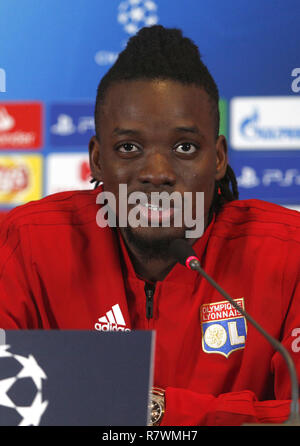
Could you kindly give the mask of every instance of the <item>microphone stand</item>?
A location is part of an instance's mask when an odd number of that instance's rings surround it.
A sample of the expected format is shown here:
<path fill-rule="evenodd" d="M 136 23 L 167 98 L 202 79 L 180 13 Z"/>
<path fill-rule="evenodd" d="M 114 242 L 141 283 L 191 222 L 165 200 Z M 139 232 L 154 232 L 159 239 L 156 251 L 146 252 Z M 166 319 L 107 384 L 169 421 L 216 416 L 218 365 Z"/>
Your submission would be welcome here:
<path fill-rule="evenodd" d="M 260 424 L 263 426 L 300 426 L 299 406 L 298 402 L 299 396 L 298 379 L 295 367 L 292 358 L 284 346 L 277 340 L 268 333 L 239 305 L 233 300 L 229 294 L 225 291 L 201 268 L 199 260 L 194 256 L 189 262 L 188 266 L 189 268 L 198 272 L 215 288 L 219 291 L 222 296 L 226 298 L 236 310 L 240 312 L 272 345 L 276 351 L 280 353 L 286 362 L 289 372 L 291 380 L 291 409 L 289 418 L 282 424 L 274 424 L 270 423 L 266 424 Z M 255 423 L 246 423 L 248 424 L 243 424 L 244 426 L 259 425 Z"/>

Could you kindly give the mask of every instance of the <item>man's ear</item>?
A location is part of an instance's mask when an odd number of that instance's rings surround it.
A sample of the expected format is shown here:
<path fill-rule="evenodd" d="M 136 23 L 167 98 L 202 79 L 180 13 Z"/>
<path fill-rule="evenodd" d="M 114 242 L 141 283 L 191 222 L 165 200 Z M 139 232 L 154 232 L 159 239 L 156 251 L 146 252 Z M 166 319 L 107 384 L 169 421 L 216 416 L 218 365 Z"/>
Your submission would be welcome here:
<path fill-rule="evenodd" d="M 220 180 L 225 176 L 227 168 L 228 162 L 228 152 L 227 143 L 226 139 L 224 135 L 219 135 L 219 136 L 216 143 L 216 156 L 217 154 L 216 171 L 215 180 Z"/>
<path fill-rule="evenodd" d="M 102 181 L 102 174 L 100 164 L 100 144 L 95 134 L 91 139 L 89 143 L 89 160 L 92 177 L 101 182 Z"/>

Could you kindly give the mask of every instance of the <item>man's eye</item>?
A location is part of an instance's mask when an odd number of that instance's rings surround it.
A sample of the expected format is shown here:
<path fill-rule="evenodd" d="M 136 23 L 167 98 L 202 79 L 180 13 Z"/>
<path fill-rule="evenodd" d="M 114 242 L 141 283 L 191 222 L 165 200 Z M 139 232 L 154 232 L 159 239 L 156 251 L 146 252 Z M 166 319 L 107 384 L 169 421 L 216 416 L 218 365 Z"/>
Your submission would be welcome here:
<path fill-rule="evenodd" d="M 137 146 L 131 143 L 125 143 L 121 145 L 116 149 L 120 152 L 123 153 L 129 153 L 138 152 L 139 150 Z"/>
<path fill-rule="evenodd" d="M 182 143 L 178 145 L 177 145 L 174 150 L 178 153 L 183 154 L 191 154 L 196 152 L 197 150 L 197 146 L 194 145 L 196 144 L 188 143 Z"/>

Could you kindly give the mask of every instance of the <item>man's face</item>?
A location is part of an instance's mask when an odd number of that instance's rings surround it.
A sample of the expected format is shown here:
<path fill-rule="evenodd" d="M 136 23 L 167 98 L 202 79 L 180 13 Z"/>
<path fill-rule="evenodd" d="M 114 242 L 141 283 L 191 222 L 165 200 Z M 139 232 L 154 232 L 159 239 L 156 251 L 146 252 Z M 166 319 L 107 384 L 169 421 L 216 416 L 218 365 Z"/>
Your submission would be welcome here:
<path fill-rule="evenodd" d="M 94 136 L 90 143 L 90 160 L 92 173 L 96 179 L 103 181 L 105 190 L 113 193 L 117 199 L 117 218 L 118 208 L 119 184 L 127 184 L 128 196 L 133 192 L 143 192 L 148 196 L 153 192 L 178 192 L 183 196 L 184 192 L 192 192 L 194 198 L 197 192 L 204 192 L 204 215 L 206 225 L 214 193 L 215 182 L 224 176 L 227 164 L 227 153 L 225 137 L 221 136 L 216 140 L 215 135 L 215 122 L 211 103 L 207 94 L 202 88 L 169 80 L 140 80 L 120 82 L 112 85 L 107 91 L 105 101 L 102 106 L 99 126 L 100 142 Z M 126 241 L 133 240 L 144 242 L 149 244 L 177 238 L 184 238 L 186 227 L 149 227 L 120 228 Z"/>

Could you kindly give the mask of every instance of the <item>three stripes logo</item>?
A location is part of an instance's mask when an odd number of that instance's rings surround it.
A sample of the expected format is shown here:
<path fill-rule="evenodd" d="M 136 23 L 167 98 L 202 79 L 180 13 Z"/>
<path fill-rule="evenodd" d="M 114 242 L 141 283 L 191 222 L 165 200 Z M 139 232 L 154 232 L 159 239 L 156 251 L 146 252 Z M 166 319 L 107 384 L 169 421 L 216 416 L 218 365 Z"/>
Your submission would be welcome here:
<path fill-rule="evenodd" d="M 95 329 L 101 331 L 117 331 L 128 332 L 132 331 L 128 328 L 126 328 L 126 324 L 120 308 L 118 304 L 115 305 L 111 307 L 113 308 L 107 312 L 105 316 L 99 318 L 97 323 L 95 325 Z"/>

